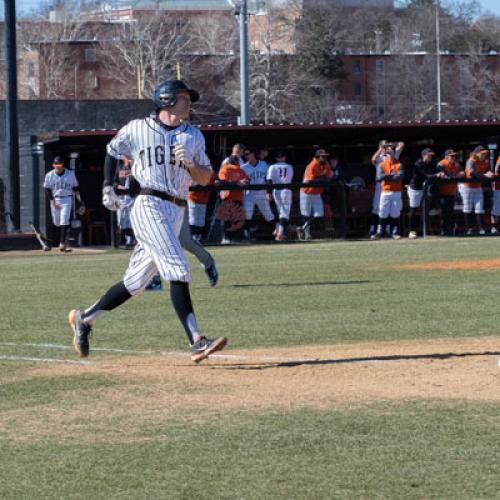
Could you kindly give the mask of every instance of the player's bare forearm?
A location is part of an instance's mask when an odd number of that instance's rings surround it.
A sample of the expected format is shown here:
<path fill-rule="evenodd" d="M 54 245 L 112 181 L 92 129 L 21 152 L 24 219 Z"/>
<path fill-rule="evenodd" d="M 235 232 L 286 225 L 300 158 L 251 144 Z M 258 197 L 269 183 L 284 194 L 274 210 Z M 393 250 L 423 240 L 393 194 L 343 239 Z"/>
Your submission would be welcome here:
<path fill-rule="evenodd" d="M 193 180 L 200 185 L 205 186 L 209 184 L 211 180 L 212 176 L 212 170 L 208 167 L 199 165 L 191 163 L 188 168 L 190 174 Z"/>

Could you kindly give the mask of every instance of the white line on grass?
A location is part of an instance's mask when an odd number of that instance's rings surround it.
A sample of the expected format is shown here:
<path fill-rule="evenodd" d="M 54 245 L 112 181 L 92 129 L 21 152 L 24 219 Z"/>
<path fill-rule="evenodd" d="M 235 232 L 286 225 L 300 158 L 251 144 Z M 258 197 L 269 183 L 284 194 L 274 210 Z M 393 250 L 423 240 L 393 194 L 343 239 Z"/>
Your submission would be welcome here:
<path fill-rule="evenodd" d="M 233 360 L 262 361 L 278 362 L 297 361 L 304 362 L 309 361 L 313 361 L 317 358 L 303 359 L 298 360 L 294 359 L 268 356 L 254 356 L 230 354 L 212 354 L 209 358 L 215 358 Z M 149 355 L 155 355 L 175 357 L 184 357 L 188 354 L 184 352 L 172 351 L 147 351 L 112 348 L 102 348 L 96 347 L 91 350 L 102 352 L 112 352 L 128 354 Z M 72 347 L 63 345 L 46 343 L 26 343 L 0 342 L 0 346 L 7 346 L 30 347 L 65 350 L 73 350 Z"/>
<path fill-rule="evenodd" d="M 90 361 L 65 360 L 60 359 L 48 358 L 37 358 L 33 357 L 13 356 L 8 356 L 0 355 L 0 360 L 13 361 L 41 362 L 44 363 L 57 363 L 80 364 L 94 364 Z"/>

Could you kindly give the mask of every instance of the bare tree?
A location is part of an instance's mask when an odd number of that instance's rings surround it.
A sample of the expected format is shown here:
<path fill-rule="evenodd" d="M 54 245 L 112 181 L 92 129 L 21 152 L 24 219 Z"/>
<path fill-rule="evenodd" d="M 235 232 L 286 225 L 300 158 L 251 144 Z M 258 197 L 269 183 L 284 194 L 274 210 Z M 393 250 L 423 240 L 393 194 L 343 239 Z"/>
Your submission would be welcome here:
<path fill-rule="evenodd" d="M 100 52 L 102 60 L 105 61 L 106 73 L 108 77 L 123 85 L 128 92 L 135 87 L 137 96 L 151 95 L 152 91 L 160 81 L 176 75 L 176 66 L 182 54 L 189 46 L 191 39 L 189 33 L 189 21 L 179 15 L 175 15 L 163 10 L 158 10 L 117 26 L 112 38 L 100 42 Z M 124 95 L 119 97 L 130 97 L 130 95 Z M 136 85 L 130 84 L 137 81 Z"/>
<path fill-rule="evenodd" d="M 28 88 L 28 93 L 48 99 L 57 99 L 66 97 L 71 94 L 74 83 L 73 75 L 75 66 L 76 54 L 76 45 L 71 42 L 88 38 L 88 26 L 76 19 L 64 18 L 62 22 L 52 23 L 44 20 L 26 21 L 20 23 L 18 31 L 18 43 L 20 56 L 26 63 L 35 65 L 38 77 L 36 81 L 40 88 L 35 88 L 35 80 L 26 77 L 20 81 L 20 85 Z M 27 71 L 28 76 L 31 71 Z"/>

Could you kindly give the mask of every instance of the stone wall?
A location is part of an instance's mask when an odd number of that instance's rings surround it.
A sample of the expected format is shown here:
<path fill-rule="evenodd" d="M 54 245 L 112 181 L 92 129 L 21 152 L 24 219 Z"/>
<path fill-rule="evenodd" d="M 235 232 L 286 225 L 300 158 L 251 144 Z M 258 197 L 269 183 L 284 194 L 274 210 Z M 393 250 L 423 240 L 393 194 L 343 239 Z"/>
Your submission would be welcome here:
<path fill-rule="evenodd" d="M 41 186 L 45 172 L 45 165 L 43 159 L 39 163 L 38 172 L 34 172 L 34 164 L 32 149 L 32 142 L 41 136 L 62 131 L 75 130 L 108 129 L 118 129 L 133 118 L 145 116 L 152 110 L 151 101 L 147 100 L 77 101 L 40 101 L 18 101 L 19 152 L 20 160 L 20 189 L 21 231 L 30 231 L 29 222 L 33 220 L 35 195 L 35 190 L 38 190 L 38 203 L 40 214 L 40 228 L 45 229 L 45 206 L 44 193 Z M 5 186 L 4 194 L 0 192 L 0 232 L 4 232 L 12 229 L 9 219 L 4 213 L 10 211 L 9 198 L 10 185 L 9 168 L 6 161 L 8 154 L 6 140 L 6 134 L 5 101 L 0 101 L 0 145 L 1 157 L 5 160 L 0 162 L 0 187 Z M 38 182 L 38 186 L 34 186 L 34 182 Z"/>

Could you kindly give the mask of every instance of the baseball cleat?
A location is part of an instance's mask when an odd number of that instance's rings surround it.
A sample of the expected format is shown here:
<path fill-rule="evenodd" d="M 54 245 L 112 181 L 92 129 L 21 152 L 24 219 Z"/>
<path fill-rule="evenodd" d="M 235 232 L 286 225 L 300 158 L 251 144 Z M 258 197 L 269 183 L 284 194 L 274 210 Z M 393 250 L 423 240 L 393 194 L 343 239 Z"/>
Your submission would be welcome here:
<path fill-rule="evenodd" d="M 227 343 L 227 337 L 217 337 L 213 339 L 207 339 L 206 337 L 202 337 L 190 347 L 191 356 L 191 360 L 196 363 L 200 362 L 214 352 L 219 351 L 223 349 Z"/>
<path fill-rule="evenodd" d="M 88 339 L 91 334 L 92 330 L 91 326 L 84 323 L 81 317 L 82 311 L 78 310 L 71 310 L 68 316 L 68 321 L 74 333 L 73 342 L 74 349 L 78 353 L 80 357 L 87 357 L 89 354 L 89 343 Z"/>
<path fill-rule="evenodd" d="M 208 278 L 209 283 L 212 287 L 216 285 L 218 281 L 218 277 L 219 277 L 217 268 L 216 267 L 215 262 L 213 262 L 209 267 L 205 268 L 205 272 Z"/>

